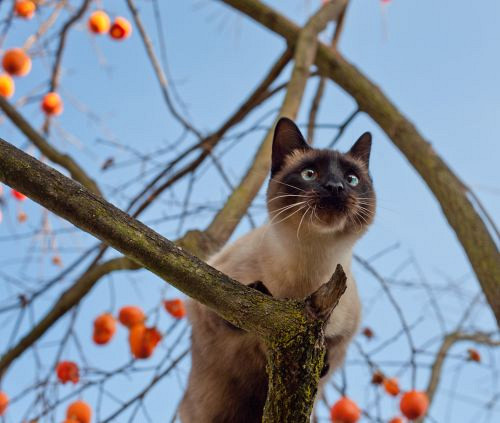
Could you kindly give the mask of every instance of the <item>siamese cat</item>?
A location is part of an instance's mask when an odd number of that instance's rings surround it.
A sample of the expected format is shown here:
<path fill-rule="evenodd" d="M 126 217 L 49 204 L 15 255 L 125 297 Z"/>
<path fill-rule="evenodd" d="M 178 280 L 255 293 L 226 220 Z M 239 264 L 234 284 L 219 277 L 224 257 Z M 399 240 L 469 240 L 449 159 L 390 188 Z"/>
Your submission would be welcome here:
<path fill-rule="evenodd" d="M 369 171 L 369 161 L 371 146 L 371 133 L 364 133 L 347 153 L 310 148 L 294 122 L 283 117 L 276 125 L 273 141 L 271 175 L 267 192 L 269 222 L 245 235 L 213 256 L 207 263 L 237 280 L 274 297 L 303 299 L 329 280 L 339 262 L 347 274 L 347 289 L 334 310 L 326 327 L 328 356 L 323 374 L 331 372 L 343 362 L 347 348 L 357 329 L 360 318 L 360 304 L 356 287 L 351 271 L 352 248 L 373 221 L 375 210 L 375 195 Z M 181 423 L 260 423 L 267 394 L 266 358 L 264 345 L 253 335 L 235 327 L 201 304 L 191 300 L 188 306 L 188 313 L 192 326 L 192 364 L 187 389 L 180 406 Z"/>

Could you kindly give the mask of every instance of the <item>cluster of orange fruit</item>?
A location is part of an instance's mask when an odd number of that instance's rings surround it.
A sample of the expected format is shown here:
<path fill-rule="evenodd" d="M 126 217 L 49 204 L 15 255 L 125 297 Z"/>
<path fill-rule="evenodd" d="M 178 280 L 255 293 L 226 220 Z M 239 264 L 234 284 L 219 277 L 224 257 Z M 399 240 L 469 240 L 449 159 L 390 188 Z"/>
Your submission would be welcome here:
<path fill-rule="evenodd" d="M 120 309 L 118 317 L 119 322 L 129 330 L 129 343 L 131 354 L 137 359 L 145 359 L 151 357 L 162 336 L 156 327 L 146 327 L 145 322 L 146 318 L 145 314 L 141 308 L 136 306 L 125 306 Z M 93 341 L 99 345 L 105 345 L 111 340 L 116 330 L 116 321 L 113 315 L 106 313 L 97 317 L 94 322 Z M 164 300 L 165 309 L 173 318 L 180 319 L 185 316 L 186 312 L 182 299 Z"/>
<path fill-rule="evenodd" d="M 2 59 L 2 65 L 5 73 L 0 74 L 0 95 L 6 98 L 10 98 L 15 92 L 15 84 L 12 77 L 20 77 L 25 76 L 30 72 L 32 65 L 30 56 L 21 48 L 13 48 L 6 51 Z M 129 37 L 132 31 L 132 27 L 129 21 L 122 17 L 116 17 L 112 24 L 109 17 L 103 10 L 97 10 L 91 14 L 87 22 L 88 30 L 94 34 L 100 34 L 109 33 L 110 37 L 115 40 L 123 40 Z M 51 116 L 59 116 L 63 111 L 63 103 L 59 94 L 55 92 L 48 92 L 42 99 L 41 108 L 46 115 Z M 31 19 L 36 11 L 36 3 L 31 0 L 18 0 L 14 5 L 15 14 L 20 17 L 26 19 Z"/>
<path fill-rule="evenodd" d="M 410 420 L 415 420 L 423 417 L 426 413 L 429 405 L 429 401 L 426 393 L 421 391 L 412 390 L 403 394 L 400 403 L 400 410 L 405 417 Z M 337 401 L 331 408 L 330 413 L 332 423 L 355 423 L 361 418 L 361 411 L 357 404 L 349 398 L 344 396 Z M 396 388 L 399 395 L 399 387 L 396 380 L 394 385 L 395 379 L 390 379 L 391 382 L 387 385 L 389 389 L 384 385 L 389 394 L 395 396 Z M 394 417 L 388 423 L 403 423 L 404 419 L 401 417 Z"/>
<path fill-rule="evenodd" d="M 131 35 L 132 27 L 129 21 L 122 17 L 116 17 L 112 25 L 108 15 L 103 10 L 99 10 L 92 13 L 88 20 L 88 27 L 91 32 L 95 34 L 103 34 L 108 33 L 113 40 L 122 40 L 127 38 Z"/>

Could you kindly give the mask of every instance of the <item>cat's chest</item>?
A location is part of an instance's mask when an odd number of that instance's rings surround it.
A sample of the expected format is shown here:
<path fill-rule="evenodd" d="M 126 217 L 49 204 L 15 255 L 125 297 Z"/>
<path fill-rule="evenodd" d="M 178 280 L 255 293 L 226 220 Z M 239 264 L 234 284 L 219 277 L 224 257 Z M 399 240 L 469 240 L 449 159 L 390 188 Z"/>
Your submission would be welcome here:
<path fill-rule="evenodd" d="M 335 270 L 337 264 L 341 264 L 346 271 L 350 271 L 350 264 L 351 258 L 349 253 L 329 254 L 322 252 L 315 254 L 311 254 L 307 252 L 301 255 L 295 255 L 287 258 L 282 257 L 280 261 L 275 261 L 269 262 L 265 268 L 263 281 L 267 281 L 268 288 L 274 296 L 284 298 L 294 298 L 301 299 L 309 295 L 330 279 Z"/>

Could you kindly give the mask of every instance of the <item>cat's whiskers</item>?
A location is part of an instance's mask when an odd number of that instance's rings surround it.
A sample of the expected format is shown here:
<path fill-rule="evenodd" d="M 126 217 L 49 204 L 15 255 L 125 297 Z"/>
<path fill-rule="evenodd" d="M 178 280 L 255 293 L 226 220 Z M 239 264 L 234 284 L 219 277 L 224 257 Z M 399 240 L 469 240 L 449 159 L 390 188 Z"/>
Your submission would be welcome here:
<path fill-rule="evenodd" d="M 298 190 L 306 193 L 308 192 L 298 187 L 288 184 L 285 183 L 276 179 L 272 178 L 271 179 L 271 180 L 281 184 Z"/>
<path fill-rule="evenodd" d="M 285 211 L 296 206 L 305 204 L 307 202 L 306 200 L 295 203 L 291 204 L 292 205 L 287 205 L 272 211 L 272 212 L 269 213 L 272 214 L 272 219 L 271 217 L 270 223 L 278 216 Z"/>
<path fill-rule="evenodd" d="M 306 215 L 309 211 L 310 210 L 312 210 L 311 206 L 308 201 L 307 205 L 307 209 L 306 210 L 303 214 L 298 226 L 297 233 L 297 238 L 300 242 L 300 236 L 299 238 L 300 230 L 301 226 L 304 219 Z"/>
<path fill-rule="evenodd" d="M 279 224 L 280 223 L 281 223 L 289 218 L 302 210 L 308 206 L 306 205 L 304 205 L 297 210 L 287 216 L 283 219 L 280 220 L 280 221 L 272 223 L 272 225 L 270 222 L 270 226 Z"/>
<path fill-rule="evenodd" d="M 276 196 L 269 200 L 268 203 L 269 203 L 277 199 L 287 197 L 301 197 L 306 198 L 308 197 L 307 193 L 306 195 L 302 194 L 286 194 L 284 195 Z"/>

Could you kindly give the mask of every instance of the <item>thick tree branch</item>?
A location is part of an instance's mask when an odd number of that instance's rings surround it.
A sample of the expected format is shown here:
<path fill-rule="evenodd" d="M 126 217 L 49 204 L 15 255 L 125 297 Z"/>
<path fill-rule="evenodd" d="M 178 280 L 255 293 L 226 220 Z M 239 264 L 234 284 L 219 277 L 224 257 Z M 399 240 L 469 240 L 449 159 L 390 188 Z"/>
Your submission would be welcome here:
<path fill-rule="evenodd" d="M 360 109 L 368 114 L 386 133 L 424 180 L 439 202 L 447 220 L 454 230 L 467 255 L 499 325 L 500 325 L 500 255 L 493 239 L 484 223 L 467 196 L 467 188 L 416 129 L 413 125 L 390 101 L 383 92 L 337 52 L 322 43 L 318 43 L 318 49 L 315 61 L 320 74 L 333 80 L 355 99 Z M 221 0 L 286 39 L 287 44 L 296 44 L 300 31 L 300 27 L 271 8 L 256 0 Z"/>
<path fill-rule="evenodd" d="M 325 351 L 323 331 L 325 321 L 315 316 L 329 316 L 345 289 L 345 274 L 339 265 L 326 288 L 322 288 L 305 302 L 278 299 L 268 296 L 235 281 L 186 252 L 155 232 L 75 182 L 4 141 L 0 139 L 0 181 L 24 193 L 46 208 L 95 236 L 170 283 L 186 294 L 217 312 L 220 316 L 239 327 L 256 334 L 270 347 L 269 360 L 270 382 L 264 421 L 276 423 L 285 421 L 307 423 L 310 415 Z M 319 301 L 317 296 L 329 295 L 331 299 Z M 286 396 L 291 408 L 281 406 Z M 339 289 L 330 289 L 335 284 Z"/>
<path fill-rule="evenodd" d="M 0 359 L 0 375 L 6 371 L 10 364 L 39 339 L 60 318 L 80 301 L 95 285 L 102 277 L 116 270 L 137 270 L 142 267 L 127 257 L 116 258 L 103 263 L 97 263 L 102 254 L 100 254 L 89 267 L 59 298 L 48 313 L 11 349 Z M 192 162 L 182 168 L 151 193 L 135 211 L 132 216 L 137 217 L 165 189 L 197 167 L 208 155 L 211 150 L 223 137 L 228 130 L 242 120 L 256 107 L 269 96 L 269 88 L 272 83 L 279 75 L 291 58 L 291 50 L 286 50 L 279 58 L 255 90 L 233 115 L 216 131 L 205 139 L 198 147 L 203 149 L 202 153 Z M 232 232 L 224 231 L 225 238 L 211 239 L 206 233 L 196 230 L 186 232 L 183 237 L 176 241 L 176 244 L 189 251 L 202 259 L 216 251 L 217 247 L 224 244 Z M 151 188 L 167 172 L 163 171 L 147 186 Z M 146 193 L 147 188 L 139 196 L 132 200 L 129 209 Z M 239 221 L 244 214 L 235 217 Z"/>
<path fill-rule="evenodd" d="M 186 294 L 220 313 L 222 317 L 243 329 L 256 332 L 265 338 L 273 333 L 285 332 L 297 323 L 292 322 L 301 314 L 298 302 L 279 300 L 266 296 L 231 279 L 175 245 L 171 242 L 75 182 L 0 139 L 0 180 L 10 186 L 24 193 L 39 204 L 83 230 L 93 235 L 159 276 Z M 281 312 L 287 313 L 294 310 L 297 312 L 288 322 L 271 319 L 263 326 L 262 315 L 276 316 Z"/>

